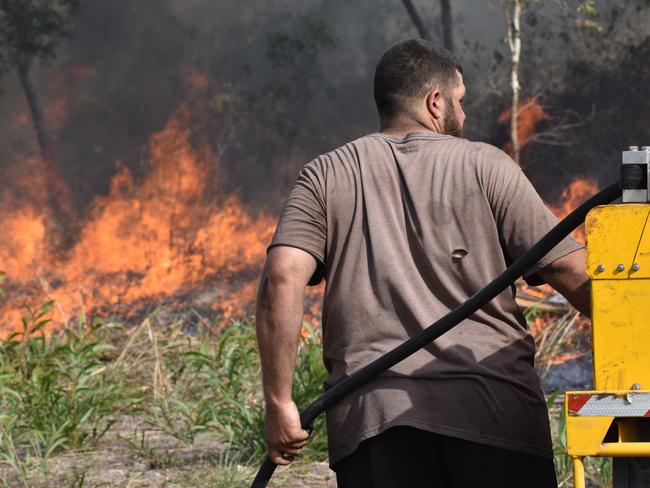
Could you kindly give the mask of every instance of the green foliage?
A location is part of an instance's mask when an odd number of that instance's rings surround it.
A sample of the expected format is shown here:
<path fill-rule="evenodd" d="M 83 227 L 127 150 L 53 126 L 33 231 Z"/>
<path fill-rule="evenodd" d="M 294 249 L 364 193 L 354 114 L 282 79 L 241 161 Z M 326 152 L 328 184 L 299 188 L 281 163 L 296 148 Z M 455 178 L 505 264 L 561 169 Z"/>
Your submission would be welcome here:
<path fill-rule="evenodd" d="M 180 461 L 164 449 L 151 445 L 146 435 L 149 430 L 162 431 L 191 446 L 198 434 L 212 435 L 226 443 L 227 479 L 237 483 L 251 476 L 236 469 L 233 462 L 257 462 L 265 456 L 264 428 L 264 410 L 260 366 L 253 322 L 234 322 L 219 334 L 211 333 L 207 327 L 199 331 L 198 337 L 184 336 L 179 340 L 177 327 L 158 337 L 148 321 L 129 333 L 131 337 L 119 353 L 117 345 L 124 342 L 125 330 L 98 320 L 87 323 L 83 320 L 49 336 L 42 334 L 48 324 L 53 303 L 47 302 L 34 309 L 26 308 L 22 329 L 0 345 L 0 462 L 11 467 L 16 478 L 3 482 L 11 487 L 17 482 L 29 487 L 34 478 L 34 469 L 38 467 L 43 475 L 48 474 L 50 458 L 59 452 L 83 450 L 95 446 L 117 420 L 136 414 L 150 425 L 150 429 L 136 428 L 131 436 L 120 436 L 121 441 L 136 455 L 147 462 L 152 469 L 175 467 Z M 305 325 L 306 334 L 300 345 L 294 383 L 294 397 L 300 407 L 305 407 L 321 394 L 326 372 L 322 362 L 319 333 Z M 320 418 L 308 446 L 301 460 L 327 459 L 324 419 Z"/>
<path fill-rule="evenodd" d="M 280 68 L 302 69 L 304 62 L 310 62 L 308 66 L 313 66 L 312 62 L 318 55 L 319 51 L 323 48 L 333 47 L 335 43 L 334 35 L 325 23 L 313 21 L 307 21 L 302 28 L 301 34 L 295 37 L 283 32 L 278 32 L 272 33 L 267 36 L 267 56 L 274 65 Z"/>
<path fill-rule="evenodd" d="M 235 118 L 237 114 L 244 110 L 244 101 L 241 96 L 237 95 L 233 89 L 232 85 L 226 85 L 219 94 L 213 97 L 209 106 L 212 111 L 217 115 L 230 119 Z"/>
<path fill-rule="evenodd" d="M 166 448 L 152 443 L 148 433 L 161 431 L 191 445 L 199 434 L 214 436 L 227 444 L 210 471 L 187 472 L 185 481 L 214 486 L 247 486 L 266 450 L 263 431 L 264 413 L 260 367 L 253 321 L 233 322 L 223 330 L 201 327 L 195 337 L 182 332 L 182 323 L 162 331 L 151 327 L 149 321 L 129 331 L 96 320 L 89 323 L 82 320 L 49 337 L 40 334 L 47 325 L 52 304 L 48 302 L 25 313 L 24 330 L 0 344 L 0 463 L 10 467 L 15 477 L 4 480 L 0 469 L 0 486 L 33 486 L 36 471 L 44 481 L 52 456 L 57 453 L 94 447 L 115 421 L 133 415 L 149 424 L 150 428 L 135 427 L 131 435 L 119 436 L 124 445 L 152 469 L 178 468 L 184 461 Z M 294 378 L 293 395 L 299 407 L 304 408 L 319 396 L 327 373 L 323 365 L 320 332 L 305 324 Z M 572 478 L 571 461 L 566 452 L 565 424 L 556 392 L 547 400 L 553 432 L 553 449 L 560 486 L 567 486 Z M 328 458 L 324 419 L 322 415 L 316 422 L 314 432 L 290 476 L 299 476 L 302 463 Z M 587 478 L 596 486 L 611 486 L 611 459 L 587 458 L 586 465 Z M 84 485 L 85 470 L 73 480 L 74 486 Z"/>
<path fill-rule="evenodd" d="M 583 13 L 591 17 L 598 17 L 599 15 L 595 2 L 592 0 L 588 0 L 579 3 L 577 10 L 579 13 Z"/>
<path fill-rule="evenodd" d="M 596 3 L 592 0 L 584 0 L 579 2 L 576 8 L 577 16 L 574 24 L 579 28 L 586 29 L 590 29 L 598 33 L 604 32 L 604 29 L 598 19 L 600 15 Z"/>
<path fill-rule="evenodd" d="M 204 334 L 196 341 L 188 341 L 183 350 L 165 356 L 165 364 L 170 373 L 172 385 L 166 396 L 152 406 L 147 421 L 190 445 L 198 433 L 212 432 L 235 438 L 233 431 L 242 433 L 234 442 L 248 444 L 251 438 L 260 435 L 256 403 L 258 388 L 259 366 L 256 360 L 253 329 L 248 325 L 235 322 L 224 331 L 218 339 Z"/>
<path fill-rule="evenodd" d="M 567 453 L 566 446 L 566 426 L 564 417 L 561 408 L 554 406 L 555 401 L 562 392 L 556 391 L 547 398 L 547 408 L 550 414 L 551 422 L 555 422 L 554 429 L 555 434 L 553 438 L 553 451 L 555 467 L 559 485 L 564 485 L 568 480 L 572 478 L 572 462 L 570 457 Z"/>
<path fill-rule="evenodd" d="M 22 57 L 33 58 L 50 59 L 54 57 L 56 47 L 61 40 L 69 37 L 72 26 L 72 19 L 79 9 L 80 5 L 80 0 L 0 0 L 0 49 L 4 54 L 5 58 L 15 63 Z"/>
<path fill-rule="evenodd" d="M 292 396 L 299 408 L 304 409 L 323 393 L 323 385 L 328 373 L 323 365 L 320 329 L 315 330 L 305 322 L 303 329 L 308 333 L 303 338 L 301 346 L 299 350 L 293 385 Z M 309 442 L 303 451 L 302 457 L 307 459 L 322 460 L 327 459 L 327 442 L 325 416 L 321 415 L 315 421 Z"/>
<path fill-rule="evenodd" d="M 162 450 L 152 446 L 147 436 L 147 429 L 139 429 L 135 428 L 130 437 L 118 436 L 122 441 L 126 442 L 135 454 L 140 458 L 148 461 L 150 469 L 166 469 L 174 466 L 179 465 L 179 461 L 170 455 L 166 450 Z"/>
<path fill-rule="evenodd" d="M 264 412 L 260 365 L 256 343 L 254 325 L 244 322 L 234 322 L 216 338 L 202 334 L 196 343 L 188 342 L 186 349 L 178 355 L 171 355 L 166 358 L 166 364 L 171 373 L 173 386 L 164 399 L 153 407 L 147 421 L 189 444 L 200 433 L 214 433 L 227 442 L 232 450 L 244 461 L 260 460 L 266 452 L 264 437 Z M 326 373 L 322 360 L 318 334 L 312 330 L 309 337 L 303 339 L 299 349 L 294 382 L 294 398 L 300 407 L 305 407 L 322 393 L 322 386 Z M 324 433 L 324 422 L 321 418 L 317 423 L 309 445 L 304 451 L 303 458 L 326 459 L 326 441 Z"/>
<path fill-rule="evenodd" d="M 288 34 L 284 32 L 274 32 L 267 35 L 266 47 L 266 56 L 272 67 L 272 78 L 266 89 L 272 96 L 268 97 L 271 113 L 275 114 L 275 125 L 281 137 L 286 138 L 296 137 L 302 127 L 306 111 L 310 105 L 316 83 L 323 79 L 319 57 L 321 51 L 334 47 L 336 43 L 335 37 L 325 23 L 312 21 L 305 21 L 302 25 L 298 35 Z"/>
<path fill-rule="evenodd" d="M 64 450 L 77 450 L 102 437 L 118 417 L 131 410 L 137 402 L 129 400 L 125 386 L 118 372 L 106 365 L 105 356 L 113 347 L 108 340 L 113 325 L 97 321 L 87 324 L 82 321 L 48 337 L 40 333 L 49 321 L 52 303 L 47 302 L 34 310 L 28 308 L 23 320 L 24 329 L 0 344 L 0 413 L 0 434 L 4 440 L 1 456 L 19 471 L 18 458 L 35 458 L 40 460 L 43 470 L 47 472 L 47 461 L 54 453 Z"/>

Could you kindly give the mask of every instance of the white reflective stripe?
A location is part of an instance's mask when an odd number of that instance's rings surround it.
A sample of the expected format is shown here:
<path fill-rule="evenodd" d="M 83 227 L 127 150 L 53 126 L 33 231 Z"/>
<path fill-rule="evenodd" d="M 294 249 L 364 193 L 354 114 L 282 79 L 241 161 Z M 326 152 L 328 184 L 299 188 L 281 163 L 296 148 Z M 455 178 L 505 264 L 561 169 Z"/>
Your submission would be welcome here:
<path fill-rule="evenodd" d="M 650 408 L 650 393 L 630 393 L 622 395 L 592 395 L 590 399 L 584 404 L 576 414 L 580 416 L 616 416 L 639 417 L 648 415 Z"/>

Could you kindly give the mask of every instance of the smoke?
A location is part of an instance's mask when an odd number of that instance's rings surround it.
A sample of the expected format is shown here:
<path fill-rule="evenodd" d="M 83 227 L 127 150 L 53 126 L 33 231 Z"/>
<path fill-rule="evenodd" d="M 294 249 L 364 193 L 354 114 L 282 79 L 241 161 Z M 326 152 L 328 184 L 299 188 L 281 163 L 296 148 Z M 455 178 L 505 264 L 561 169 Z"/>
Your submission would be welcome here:
<path fill-rule="evenodd" d="M 417 34 L 398 0 L 247 0 L 156 0 L 85 0 L 71 40 L 60 45 L 54 62 L 34 65 L 31 75 L 39 97 L 57 165 L 74 201 L 76 221 L 67 226 L 47 212 L 47 189 L 52 184 L 43 173 L 29 111 L 14 72 L 0 78 L 0 219 L 7 234 L 0 244 L 0 271 L 7 272 L 5 300 L 0 305 L 0 331 L 13 330 L 24 312 L 16 304 L 55 300 L 54 323 L 61 324 L 82 310 L 136 317 L 159 304 L 176 309 L 200 310 L 207 318 L 240 316 L 254 299 L 256 282 L 278 211 L 300 167 L 317 155 L 378 128 L 372 94 L 374 64 L 388 45 Z M 603 31 L 577 29 L 546 2 L 537 2 L 524 18 L 523 99 L 533 101 L 519 130 L 532 140 L 523 149 L 524 168 L 547 201 L 575 201 L 617 173 L 621 145 L 648 144 L 648 68 L 638 61 L 650 58 L 648 9 L 638 12 L 621 0 L 599 18 Z M 456 53 L 464 68 L 468 139 L 486 140 L 506 149 L 508 127 L 498 121 L 509 107 L 507 50 L 503 42 L 505 25 L 501 1 L 456 0 L 452 2 Z M 435 39 L 441 35 L 438 1 L 413 0 Z M 65 233 L 64 246 L 53 242 Z"/>
<path fill-rule="evenodd" d="M 44 111 L 57 162 L 83 216 L 96 195 L 106 195 L 118 161 L 140 179 L 151 170 L 146 156 L 149 137 L 161 129 L 182 103 L 190 107 L 193 138 L 211 145 L 212 199 L 235 192 L 253 206 L 277 209 L 300 167 L 316 155 L 378 128 L 372 97 L 372 72 L 377 59 L 388 44 L 417 34 L 400 2 L 391 0 L 315 0 L 307 3 L 296 0 L 251 1 L 161 0 L 156 2 L 85 0 L 71 41 L 61 44 L 55 62 L 36 66 L 32 74 Z M 489 140 L 501 145 L 497 116 L 508 107 L 508 54 L 503 42 L 505 25 L 500 1 L 457 0 L 452 2 L 456 51 L 464 66 L 468 90 L 466 134 L 469 139 Z M 593 51 L 561 49 L 562 42 L 588 44 L 576 35 L 564 42 L 557 21 L 561 11 L 540 7 L 529 11 L 525 20 L 524 87 L 525 95 L 543 95 L 561 118 L 561 111 L 573 110 L 571 97 L 566 95 L 576 73 L 570 66 L 593 62 Z M 0 98 L 0 190 L 12 191 L 17 171 L 37 155 L 31 123 L 25 101 L 12 73 L 2 78 L 3 92 Z M 435 39 L 441 36 L 439 4 L 433 1 L 415 1 Z M 538 151 L 529 150 L 526 168 L 536 180 L 553 180 L 538 170 Z M 625 39 L 626 45 L 638 44 L 644 33 L 628 29 L 635 37 Z M 568 162 L 564 172 L 584 172 L 585 167 Z M 580 100 L 579 115 L 584 120 L 585 100 Z M 608 11 L 600 20 L 607 21 L 615 15 Z M 591 46 L 608 41 L 600 36 Z M 610 141 L 619 150 L 620 141 Z"/>

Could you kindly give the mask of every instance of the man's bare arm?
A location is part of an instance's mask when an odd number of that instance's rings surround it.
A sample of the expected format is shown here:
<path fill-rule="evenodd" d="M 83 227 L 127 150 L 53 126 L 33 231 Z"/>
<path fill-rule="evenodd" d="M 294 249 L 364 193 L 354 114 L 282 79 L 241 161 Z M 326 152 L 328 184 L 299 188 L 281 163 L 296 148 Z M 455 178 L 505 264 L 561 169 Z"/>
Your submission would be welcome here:
<path fill-rule="evenodd" d="M 262 368 L 263 384 L 266 407 L 265 427 L 269 457 L 275 464 L 289 464 L 290 460 L 283 458 L 281 454 L 298 455 L 309 435 L 301 428 L 298 409 L 292 399 L 291 390 L 303 315 L 304 290 L 317 265 L 315 258 L 308 253 L 299 249 L 285 246 L 278 246 L 270 249 L 262 276 L 257 296 L 256 329 Z"/>
<path fill-rule="evenodd" d="M 586 257 L 584 249 L 579 249 L 555 261 L 538 272 L 539 276 L 567 299 L 576 309 L 586 316 L 590 316 L 590 281 L 585 271 Z"/>

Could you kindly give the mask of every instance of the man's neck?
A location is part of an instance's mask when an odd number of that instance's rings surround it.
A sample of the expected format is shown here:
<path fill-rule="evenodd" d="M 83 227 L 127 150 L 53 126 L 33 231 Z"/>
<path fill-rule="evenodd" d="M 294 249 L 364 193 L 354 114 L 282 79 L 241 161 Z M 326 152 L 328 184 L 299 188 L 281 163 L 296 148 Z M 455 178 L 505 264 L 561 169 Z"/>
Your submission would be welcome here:
<path fill-rule="evenodd" d="M 380 132 L 384 134 L 390 135 L 402 138 L 411 133 L 439 133 L 435 129 L 415 119 L 409 117 L 399 116 L 388 120 L 382 119 L 380 122 Z"/>

